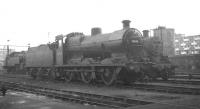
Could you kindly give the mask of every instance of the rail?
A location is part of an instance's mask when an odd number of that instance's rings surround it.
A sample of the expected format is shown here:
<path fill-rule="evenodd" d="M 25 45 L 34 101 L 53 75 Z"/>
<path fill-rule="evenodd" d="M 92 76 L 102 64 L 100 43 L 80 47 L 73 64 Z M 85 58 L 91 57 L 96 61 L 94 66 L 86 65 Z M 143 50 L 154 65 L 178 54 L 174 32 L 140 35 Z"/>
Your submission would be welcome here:
<path fill-rule="evenodd" d="M 157 83 L 161 83 L 160 85 L 156 84 L 146 83 L 148 84 L 142 83 L 134 83 L 130 85 L 124 85 L 120 84 L 116 85 L 116 87 L 123 88 L 129 88 L 141 90 L 152 91 L 162 92 L 171 93 L 185 94 L 194 95 L 200 95 L 200 88 L 196 87 L 198 88 L 191 87 L 179 86 L 173 86 L 173 84 L 169 85 L 163 85 L 162 82 L 167 83 L 172 83 L 181 84 L 179 85 L 184 84 L 182 85 L 187 84 L 194 84 L 192 85 L 196 84 L 196 86 L 200 84 L 200 81 L 193 81 L 187 80 L 189 81 L 183 80 L 185 81 L 174 80 L 170 80 L 168 81 L 157 81 Z M 13 78 L 17 78 L 14 76 L 9 76 L 1 75 L 4 77 Z M 114 86 L 109 86 L 112 87 Z M 103 84 L 102 86 L 104 86 Z"/>
<path fill-rule="evenodd" d="M 30 85 L 18 83 L 4 81 L 0 81 L 1 84 L 5 84 L 8 89 L 12 90 L 25 92 L 30 93 L 52 97 L 57 99 L 61 99 L 65 101 L 68 101 L 83 104 L 87 103 L 88 104 L 92 105 L 103 106 L 113 108 L 123 108 L 130 107 L 138 105 L 144 105 L 149 104 L 154 102 L 150 102 L 144 101 L 131 99 L 127 98 L 115 97 L 102 95 L 86 93 L 73 91 L 69 91 L 56 89 L 49 88 L 37 86 Z"/>

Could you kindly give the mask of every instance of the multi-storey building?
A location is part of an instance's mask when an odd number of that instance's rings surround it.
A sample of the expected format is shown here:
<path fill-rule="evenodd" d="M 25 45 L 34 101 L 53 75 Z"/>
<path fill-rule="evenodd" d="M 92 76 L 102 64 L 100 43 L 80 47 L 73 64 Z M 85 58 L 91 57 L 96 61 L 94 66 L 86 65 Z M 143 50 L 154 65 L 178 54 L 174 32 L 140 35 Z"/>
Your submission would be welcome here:
<path fill-rule="evenodd" d="M 200 35 L 186 36 L 182 34 L 176 34 L 174 39 L 175 51 L 175 55 L 171 60 L 174 65 L 178 66 L 179 67 L 175 70 L 178 72 L 193 73 L 200 73 L 200 55 Z"/>
<path fill-rule="evenodd" d="M 200 54 L 200 35 L 187 36 L 180 34 L 176 34 L 174 39 L 174 43 L 175 47 L 174 46 L 175 50 L 175 55 L 187 55 L 196 54 Z"/>
<path fill-rule="evenodd" d="M 163 41 L 163 49 L 162 51 L 163 55 L 171 57 L 174 56 L 174 39 L 175 33 L 174 29 L 170 28 L 162 27 L 164 26 L 159 26 L 158 28 L 154 29 L 153 28 L 154 36 L 154 37 L 158 37 L 159 39 Z"/>

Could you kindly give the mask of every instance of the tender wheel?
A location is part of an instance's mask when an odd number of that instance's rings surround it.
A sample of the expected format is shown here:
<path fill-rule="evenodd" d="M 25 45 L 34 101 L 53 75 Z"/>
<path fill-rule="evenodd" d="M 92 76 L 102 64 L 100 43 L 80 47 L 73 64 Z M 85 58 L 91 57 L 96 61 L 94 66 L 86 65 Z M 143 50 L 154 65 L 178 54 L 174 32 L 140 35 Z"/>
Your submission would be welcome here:
<path fill-rule="evenodd" d="M 65 72 L 65 77 L 64 78 L 66 82 L 68 82 L 72 81 L 73 77 L 73 73 L 69 72 Z"/>
<path fill-rule="evenodd" d="M 108 85 L 108 86 L 113 84 L 115 82 L 117 74 L 115 73 L 117 72 L 112 71 L 112 70 L 107 68 L 107 70 L 106 68 L 104 72 L 102 72 L 101 77 L 102 81 L 103 79 L 104 84 Z"/>
<path fill-rule="evenodd" d="M 144 75 L 143 82 L 145 83 L 147 83 L 152 80 L 151 79 L 149 76 L 149 75 Z"/>
<path fill-rule="evenodd" d="M 142 72 L 141 76 L 140 81 L 146 83 L 150 81 L 151 79 L 150 75 L 146 73 Z"/>
<path fill-rule="evenodd" d="M 88 84 L 89 83 L 93 80 L 93 72 L 82 72 L 81 74 L 81 78 L 83 82 Z"/>

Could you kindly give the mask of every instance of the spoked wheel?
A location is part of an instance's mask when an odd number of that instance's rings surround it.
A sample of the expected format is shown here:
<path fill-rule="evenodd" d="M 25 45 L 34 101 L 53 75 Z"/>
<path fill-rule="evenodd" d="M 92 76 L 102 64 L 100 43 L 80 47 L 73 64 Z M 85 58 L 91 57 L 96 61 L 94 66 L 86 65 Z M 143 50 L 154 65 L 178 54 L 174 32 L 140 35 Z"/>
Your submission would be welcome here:
<path fill-rule="evenodd" d="M 69 72 L 65 72 L 65 77 L 64 78 L 66 82 L 68 82 L 72 81 L 73 77 L 73 73 Z"/>
<path fill-rule="evenodd" d="M 49 77 L 48 78 L 52 80 L 55 80 L 56 78 L 56 73 L 55 75 L 56 70 L 54 69 L 49 69 L 48 71 L 48 75 Z"/>
<path fill-rule="evenodd" d="M 94 72 L 82 72 L 81 74 L 81 78 L 84 83 L 88 83 L 87 84 L 92 82 L 93 78 Z"/>
<path fill-rule="evenodd" d="M 104 70 L 106 71 L 102 72 L 101 77 L 102 81 L 103 79 L 104 84 L 106 84 L 108 86 L 113 84 L 114 82 L 115 84 L 117 73 L 116 72 L 108 68 Z"/>
<path fill-rule="evenodd" d="M 49 77 L 53 80 L 56 80 L 57 79 L 57 75 L 56 74 L 57 70 L 56 69 L 52 69 L 50 72 L 51 77 Z"/>
<path fill-rule="evenodd" d="M 149 75 L 144 75 L 143 81 L 144 83 L 148 83 L 151 79 Z"/>
<path fill-rule="evenodd" d="M 169 72 L 166 70 L 162 72 L 161 77 L 163 80 L 168 80 L 169 76 Z"/>
<path fill-rule="evenodd" d="M 37 70 L 35 69 L 31 69 L 30 72 L 30 76 L 34 79 L 38 78 L 37 77 Z"/>

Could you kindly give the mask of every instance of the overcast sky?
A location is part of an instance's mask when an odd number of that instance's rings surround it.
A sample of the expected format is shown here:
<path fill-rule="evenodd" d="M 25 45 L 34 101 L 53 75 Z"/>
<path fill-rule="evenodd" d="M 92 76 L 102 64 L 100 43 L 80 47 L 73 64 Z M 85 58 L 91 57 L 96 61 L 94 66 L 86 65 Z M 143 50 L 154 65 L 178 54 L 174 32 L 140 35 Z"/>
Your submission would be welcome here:
<path fill-rule="evenodd" d="M 61 33 L 66 34 L 72 32 L 82 32 L 87 35 L 90 34 L 90 29 L 93 27 L 101 27 L 103 33 L 113 32 L 114 31 L 122 28 L 121 21 L 125 19 L 131 20 L 131 27 L 137 28 L 141 31 L 145 29 L 152 29 L 158 26 L 165 26 L 169 28 L 175 28 L 176 33 L 180 33 L 188 35 L 195 35 L 200 34 L 200 13 L 199 15 L 200 8 L 200 4 L 199 0 L 0 0 L 0 45 L 7 44 L 7 40 L 10 40 L 9 44 L 12 45 L 24 46 L 29 43 L 33 46 L 54 41 L 54 36 Z M 50 33 L 48 36 L 48 31 Z"/>

